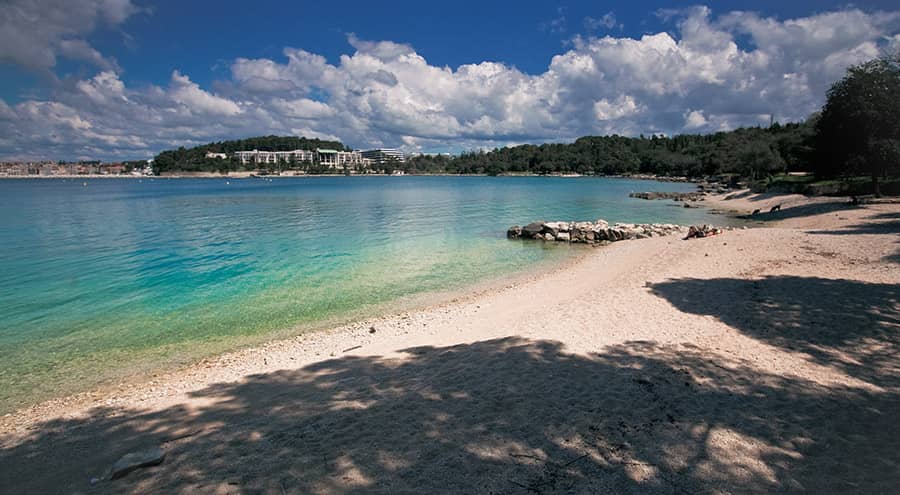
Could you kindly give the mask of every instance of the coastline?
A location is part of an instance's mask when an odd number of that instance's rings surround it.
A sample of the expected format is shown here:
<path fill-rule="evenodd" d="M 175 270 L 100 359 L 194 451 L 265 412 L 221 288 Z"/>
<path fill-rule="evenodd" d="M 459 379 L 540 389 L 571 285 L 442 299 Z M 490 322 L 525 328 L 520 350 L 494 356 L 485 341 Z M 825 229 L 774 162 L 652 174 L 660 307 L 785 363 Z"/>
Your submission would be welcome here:
<path fill-rule="evenodd" d="M 225 405 L 215 392 L 275 380 L 272 391 L 255 397 L 254 407 L 273 412 L 283 405 L 276 391 L 319 379 L 321 370 L 339 369 L 344 385 L 328 384 L 353 396 L 308 394 L 293 407 L 314 410 L 319 402 L 338 409 L 361 407 L 365 411 L 387 400 L 380 391 L 354 388 L 371 371 L 416 389 L 416 376 L 390 373 L 434 353 L 448 358 L 430 366 L 469 379 L 447 383 L 460 393 L 474 393 L 484 401 L 503 400 L 504 380 L 493 365 L 478 366 L 468 358 L 457 363 L 448 357 L 458 350 L 488 345 L 498 353 L 519 346 L 539 355 L 550 341 L 560 347 L 542 360 L 563 356 L 589 368 L 628 355 L 625 362 L 652 359 L 634 379 L 600 381 L 601 395 L 580 388 L 579 395 L 603 401 L 606 416 L 634 415 L 627 422 L 646 423 L 649 406 L 638 396 L 643 382 L 664 383 L 657 369 L 663 361 L 687 372 L 688 398 L 659 384 L 654 402 L 682 404 L 667 414 L 683 427 L 658 433 L 690 444 L 685 432 L 715 418 L 705 397 L 720 388 L 729 389 L 731 409 L 718 413 L 719 430 L 708 434 L 706 460 L 688 488 L 705 486 L 700 482 L 771 489 L 800 477 L 804 488 L 844 486 L 823 468 L 817 481 L 778 467 L 776 463 L 827 466 L 841 463 L 810 446 L 829 444 L 853 450 L 833 429 L 864 413 L 860 408 L 896 404 L 898 357 L 895 336 L 877 332 L 851 346 L 838 339 L 803 341 L 771 334 L 755 325 L 765 316 L 746 298 L 761 286 L 763 298 L 786 297 L 810 310 L 796 316 L 788 306 L 772 309 L 787 323 L 797 317 L 798 329 L 821 329 L 829 335 L 863 327 L 849 314 L 828 315 L 829 309 L 845 303 L 865 312 L 860 296 L 837 289 L 833 283 L 865 288 L 870 305 L 889 304 L 900 277 L 896 267 L 896 220 L 900 205 L 880 205 L 852 208 L 834 201 L 787 202 L 783 196 L 731 198 L 710 195 L 701 205 L 747 213 L 749 207 L 779 201 L 784 209 L 762 219 L 764 228 L 731 231 L 720 237 L 685 241 L 676 236 L 621 242 L 589 251 L 557 268 L 537 273 L 521 273 L 516 280 L 419 309 L 400 312 L 269 343 L 216 357 L 114 390 L 92 392 L 18 411 L 0 419 L 0 442 L 10 460 L 24 454 L 19 445 L 49 453 L 49 440 L 40 434 L 48 428 L 70 436 L 74 425 L 94 433 L 52 454 L 62 457 L 73 448 L 91 451 L 47 480 L 27 476 L 40 466 L 19 463 L 11 486 L 25 490 L 56 481 L 72 487 L 74 473 L 100 471 L 137 439 L 124 439 L 105 424 L 121 420 L 133 432 L 151 430 L 153 439 L 202 427 L 202 437 L 228 442 L 231 435 L 270 430 L 250 411 L 228 420 L 235 428 L 196 423 Z M 478 406 L 482 415 L 557 427 L 577 445 L 569 453 L 597 451 L 577 438 L 587 438 L 594 416 L 582 414 L 578 402 L 559 409 L 541 397 L 560 399 L 546 388 L 580 386 L 559 369 L 557 380 L 517 374 L 535 396 L 521 414 L 513 401 L 497 411 Z M 213 464 L 201 438 L 186 437 L 166 445 L 174 459 L 161 466 L 103 486 L 106 491 L 174 490 L 190 486 L 188 470 Z M 300 488 L 331 486 L 335 492 L 393 479 L 389 471 L 367 463 L 365 473 L 332 466 L 305 466 L 299 479 Z M 872 455 L 883 455 L 894 439 L 883 432 L 853 431 L 868 443 L 870 454 L 858 452 L 850 482 L 877 491 L 898 479 L 866 471 Z M 477 446 L 480 459 L 511 452 L 540 457 L 548 454 L 535 432 L 516 434 L 501 428 L 495 442 Z M 772 382 L 776 376 L 784 389 L 795 382 L 818 396 L 805 403 L 761 401 L 745 389 Z M 480 478 L 476 472 L 435 472 L 430 468 L 400 487 L 431 486 L 446 475 L 454 476 L 454 488 L 472 488 Z M 811 414 L 815 422 L 798 420 L 790 434 L 786 426 L 756 426 L 739 412 L 742 407 L 756 415 Z M 332 441 L 353 452 L 354 438 L 378 423 L 328 431 Z M 638 479 L 648 479 L 672 466 L 652 460 L 625 470 Z M 639 459 L 656 452 L 638 430 L 629 434 L 630 452 Z M 530 472 L 536 467 L 524 457 L 494 467 L 506 473 Z M 448 434 L 442 449 L 453 455 L 459 444 L 479 439 Z M 407 445 L 394 438 L 396 452 L 422 448 L 423 439 L 412 432 Z M 419 423 L 399 411 L 419 399 L 408 398 L 385 413 Z M 886 332 L 898 325 L 871 315 L 865 320 Z M 257 454 L 239 448 L 243 455 L 268 457 L 274 452 L 262 447 Z M 714 474 L 741 465 L 745 474 Z M 846 405 L 844 397 L 855 397 L 862 405 Z M 629 367 L 616 367 L 618 373 L 631 377 Z M 228 474 L 212 476 L 227 486 Z M 476 366 L 476 375 L 465 373 L 466 366 Z M 371 363 L 365 368 L 352 368 L 356 362 Z M 447 401 L 450 390 L 436 390 Z M 777 330 L 782 321 L 768 323 Z"/>
<path fill-rule="evenodd" d="M 203 172 L 151 175 L 103 174 L 63 175 L 0 175 L 0 180 L 7 179 L 13 180 L 36 179 L 128 179 L 184 179 L 233 178 L 297 178 L 320 177 L 402 177 L 406 176 L 419 177 L 489 177 L 489 174 L 460 174 L 438 173 L 411 173 L 399 175 L 380 173 L 350 174 L 337 173 L 333 174 L 259 175 L 259 171 L 237 171 L 224 174 L 208 172 Z M 644 175 L 593 175 L 571 174 L 549 174 L 545 175 L 529 173 L 506 173 L 495 177 L 517 177 L 600 178 L 653 181 L 660 182 L 697 183 L 705 179 L 692 179 L 685 177 L 676 177 Z"/>

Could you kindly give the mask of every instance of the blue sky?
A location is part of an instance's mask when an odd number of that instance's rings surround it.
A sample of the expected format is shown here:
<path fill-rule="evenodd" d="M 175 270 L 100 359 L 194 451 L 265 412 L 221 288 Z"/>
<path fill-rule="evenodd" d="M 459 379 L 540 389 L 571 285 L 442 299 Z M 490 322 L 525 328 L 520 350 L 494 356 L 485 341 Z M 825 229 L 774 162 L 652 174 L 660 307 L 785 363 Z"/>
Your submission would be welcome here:
<path fill-rule="evenodd" d="M 584 134 L 706 132 L 766 122 L 770 113 L 780 120 L 803 119 L 821 104 L 825 88 L 849 65 L 900 47 L 900 9 L 889 2 L 734 1 L 705 5 L 694 2 L 450 2 L 284 2 L 100 0 L 11 0 L 0 16 L 0 158 L 146 158 L 166 147 L 268 133 L 336 137 L 355 147 L 396 146 L 411 151 L 456 151 L 521 143 L 570 140 Z"/>

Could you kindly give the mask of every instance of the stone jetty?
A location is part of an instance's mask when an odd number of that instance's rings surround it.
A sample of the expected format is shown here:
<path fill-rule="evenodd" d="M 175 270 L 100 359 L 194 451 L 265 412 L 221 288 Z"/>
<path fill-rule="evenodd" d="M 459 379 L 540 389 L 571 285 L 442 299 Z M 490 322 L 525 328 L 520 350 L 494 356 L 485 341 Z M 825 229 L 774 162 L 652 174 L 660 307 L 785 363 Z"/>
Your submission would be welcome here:
<path fill-rule="evenodd" d="M 670 199 L 676 201 L 701 201 L 705 199 L 706 194 L 703 192 L 631 192 L 628 197 L 649 200 L 661 200 Z"/>
<path fill-rule="evenodd" d="M 606 221 L 601 219 L 594 222 L 566 222 L 562 221 L 552 222 L 533 222 L 523 227 L 515 226 L 508 229 L 507 237 L 511 239 L 532 239 L 548 241 L 574 243 L 597 244 L 612 242 L 629 239 L 637 239 L 669 235 L 675 233 L 687 233 L 687 227 L 671 224 L 639 224 L 617 223 L 611 225 Z"/>

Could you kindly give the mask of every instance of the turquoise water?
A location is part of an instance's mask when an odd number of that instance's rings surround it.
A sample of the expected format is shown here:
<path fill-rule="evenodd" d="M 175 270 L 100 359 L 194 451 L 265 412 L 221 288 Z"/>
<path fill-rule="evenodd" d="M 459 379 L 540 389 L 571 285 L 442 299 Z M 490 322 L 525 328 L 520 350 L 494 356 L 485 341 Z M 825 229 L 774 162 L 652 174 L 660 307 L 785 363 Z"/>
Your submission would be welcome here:
<path fill-rule="evenodd" d="M 328 178 L 127 180 L 0 180 L 0 410 L 8 410 L 51 397 L 91 388 L 129 374 L 187 361 L 249 343 L 386 310 L 425 293 L 450 291 L 569 256 L 576 248 L 504 239 L 506 227 L 538 219 L 555 219 L 693 223 L 712 220 L 704 210 L 678 208 L 678 203 L 628 199 L 628 192 L 638 190 L 691 190 L 691 185 L 593 178 L 387 177 Z"/>

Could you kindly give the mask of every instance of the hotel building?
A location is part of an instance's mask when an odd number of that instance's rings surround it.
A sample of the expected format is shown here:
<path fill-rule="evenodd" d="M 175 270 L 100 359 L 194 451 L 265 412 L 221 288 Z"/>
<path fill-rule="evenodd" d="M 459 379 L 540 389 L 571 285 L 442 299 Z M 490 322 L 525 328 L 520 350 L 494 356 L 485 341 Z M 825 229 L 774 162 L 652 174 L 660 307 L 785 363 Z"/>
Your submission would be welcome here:
<path fill-rule="evenodd" d="M 359 151 L 342 151 L 327 149 L 316 149 L 315 151 L 305 150 L 281 151 L 272 152 L 255 150 L 249 151 L 238 151 L 234 154 L 243 164 L 252 163 L 259 164 L 294 163 L 315 163 L 328 166 L 332 166 L 338 169 L 344 169 L 350 167 L 364 167 L 369 165 L 370 161 L 362 156 Z"/>
<path fill-rule="evenodd" d="M 360 152 L 363 157 L 369 159 L 374 164 L 382 165 L 391 162 L 405 163 L 405 156 L 399 149 L 373 149 Z"/>

